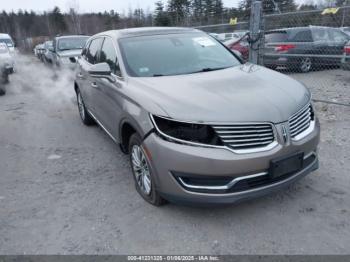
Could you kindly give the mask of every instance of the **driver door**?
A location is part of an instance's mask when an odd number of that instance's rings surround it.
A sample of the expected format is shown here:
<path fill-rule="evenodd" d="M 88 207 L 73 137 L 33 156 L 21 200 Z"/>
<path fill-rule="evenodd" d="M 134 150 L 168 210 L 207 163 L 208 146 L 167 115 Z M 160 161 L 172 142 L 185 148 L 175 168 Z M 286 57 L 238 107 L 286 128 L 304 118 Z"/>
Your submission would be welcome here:
<path fill-rule="evenodd" d="M 96 90 L 96 94 L 95 98 L 96 108 L 99 118 L 99 120 L 108 133 L 114 138 L 116 139 L 119 131 L 119 124 L 121 116 L 122 110 L 122 100 L 121 91 L 124 86 L 124 82 L 121 75 L 117 57 L 117 52 L 112 38 L 106 36 L 102 45 L 99 59 L 99 63 L 107 63 L 111 70 L 111 75 L 107 77 L 100 77 L 95 79 L 95 82 L 98 87 Z"/>

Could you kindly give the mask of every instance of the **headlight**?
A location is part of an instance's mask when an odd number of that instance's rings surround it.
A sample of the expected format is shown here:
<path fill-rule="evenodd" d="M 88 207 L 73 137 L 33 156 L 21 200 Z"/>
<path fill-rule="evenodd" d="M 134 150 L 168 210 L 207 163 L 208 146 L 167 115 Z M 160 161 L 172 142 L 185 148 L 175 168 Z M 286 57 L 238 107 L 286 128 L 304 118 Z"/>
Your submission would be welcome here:
<path fill-rule="evenodd" d="M 183 143 L 203 145 L 221 146 L 224 144 L 216 134 L 212 127 L 208 125 L 202 124 L 182 122 L 169 119 L 162 117 L 151 115 L 151 119 L 159 135 L 165 139 L 170 141 Z"/>

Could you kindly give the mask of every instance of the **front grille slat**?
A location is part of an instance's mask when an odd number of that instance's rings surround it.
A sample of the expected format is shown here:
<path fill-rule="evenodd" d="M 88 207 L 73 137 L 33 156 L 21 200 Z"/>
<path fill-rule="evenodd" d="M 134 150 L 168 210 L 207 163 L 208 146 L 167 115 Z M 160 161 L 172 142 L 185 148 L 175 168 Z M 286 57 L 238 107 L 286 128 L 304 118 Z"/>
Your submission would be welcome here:
<path fill-rule="evenodd" d="M 295 135 L 299 134 L 308 128 L 310 124 L 308 121 L 306 124 L 305 122 L 305 124 L 301 126 L 297 129 L 291 132 L 292 137 L 297 136 Z"/>
<path fill-rule="evenodd" d="M 256 134 L 240 134 L 238 135 L 221 135 L 222 140 L 223 139 L 230 138 L 236 138 L 251 137 L 256 137 Z M 272 135 L 269 133 L 259 133 L 258 136 L 262 138 L 266 137 L 270 137 Z"/>
<path fill-rule="evenodd" d="M 243 142 L 252 142 L 256 141 L 258 142 L 269 141 L 273 140 L 273 138 L 271 135 L 270 137 L 264 138 L 255 138 L 239 139 L 223 139 L 224 141 L 229 143 L 232 142 L 238 142 L 236 143 Z"/>
<path fill-rule="evenodd" d="M 298 112 L 290 118 L 290 122 L 293 122 L 298 120 L 299 117 L 303 115 L 309 113 L 309 107 L 306 108 Z"/>
<path fill-rule="evenodd" d="M 306 107 L 295 114 L 289 119 L 289 122 L 290 130 L 292 138 L 294 138 L 306 130 L 310 126 L 311 122 L 313 119 L 313 110 L 311 104 L 308 104 Z"/>
<path fill-rule="evenodd" d="M 305 124 L 308 125 L 310 124 L 311 117 L 309 115 L 308 118 L 304 120 L 299 123 L 296 124 L 292 127 L 291 125 L 291 132 L 297 131 L 298 129 L 302 128 Z"/>
<path fill-rule="evenodd" d="M 242 125 L 236 125 L 234 126 L 216 126 L 215 128 L 220 130 L 221 129 L 245 129 L 243 130 L 251 129 L 255 129 L 253 130 L 264 128 L 268 129 L 271 127 L 268 125 L 264 125 L 250 126 L 246 125 L 248 126 Z"/>
<path fill-rule="evenodd" d="M 222 125 L 212 126 L 224 144 L 234 149 L 242 150 L 247 149 L 258 149 L 266 146 L 274 142 L 275 138 L 273 128 L 271 124 L 241 124 L 237 125 Z"/>
<path fill-rule="evenodd" d="M 302 121 L 302 119 L 310 115 L 310 113 L 308 112 L 306 112 L 304 113 L 297 118 L 291 121 L 289 121 L 291 125 L 295 124 L 301 121 Z"/>
<path fill-rule="evenodd" d="M 235 148 L 247 148 L 245 147 L 252 148 L 256 148 L 260 146 L 265 146 L 271 143 L 270 141 L 266 142 L 252 143 L 239 144 L 237 144 L 236 143 Z"/>
<path fill-rule="evenodd" d="M 215 131 L 219 134 L 224 134 L 239 133 L 237 134 L 241 133 L 245 134 L 246 133 L 254 133 L 252 134 L 261 133 L 269 133 L 272 131 L 269 129 L 262 129 L 258 130 L 243 130 L 239 131 L 233 130 L 230 131 L 226 130 L 225 131 L 217 130 Z"/>

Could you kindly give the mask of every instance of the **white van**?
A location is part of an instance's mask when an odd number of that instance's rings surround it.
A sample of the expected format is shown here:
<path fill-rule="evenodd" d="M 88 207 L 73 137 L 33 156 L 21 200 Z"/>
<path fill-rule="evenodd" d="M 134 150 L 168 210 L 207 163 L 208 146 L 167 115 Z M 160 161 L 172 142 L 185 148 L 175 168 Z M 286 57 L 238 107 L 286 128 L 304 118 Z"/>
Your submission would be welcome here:
<path fill-rule="evenodd" d="M 8 47 L 10 52 L 12 53 L 16 50 L 15 49 L 14 43 L 10 35 L 2 33 L 0 33 L 0 43 L 5 43 Z"/>

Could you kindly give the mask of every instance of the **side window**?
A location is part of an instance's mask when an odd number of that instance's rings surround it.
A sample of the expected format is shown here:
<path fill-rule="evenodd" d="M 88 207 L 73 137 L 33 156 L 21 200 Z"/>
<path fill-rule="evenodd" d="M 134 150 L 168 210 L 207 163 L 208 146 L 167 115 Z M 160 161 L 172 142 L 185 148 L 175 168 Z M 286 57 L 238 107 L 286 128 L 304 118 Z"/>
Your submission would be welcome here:
<path fill-rule="evenodd" d="M 99 38 L 92 40 L 90 45 L 87 51 L 86 55 L 86 59 L 89 63 L 94 64 L 98 63 L 99 55 L 103 39 L 104 38 Z"/>
<path fill-rule="evenodd" d="M 317 29 L 313 29 L 313 37 L 315 41 L 326 42 L 330 40 L 330 38 L 328 34 L 328 31 L 324 28 L 315 28 Z"/>
<path fill-rule="evenodd" d="M 87 42 L 85 46 L 82 51 L 82 56 L 85 60 L 86 59 L 87 51 L 89 47 L 90 43 L 91 42 Z"/>
<path fill-rule="evenodd" d="M 293 37 L 292 41 L 299 42 L 312 42 L 312 38 L 311 31 L 309 30 L 304 30 L 302 31 L 301 31 L 295 34 L 294 39 Z"/>
<path fill-rule="evenodd" d="M 331 41 L 338 42 L 344 42 L 348 40 L 348 38 L 344 33 L 339 30 L 335 29 L 329 29 L 329 33 Z"/>
<path fill-rule="evenodd" d="M 115 75 L 121 76 L 121 74 L 117 58 L 117 56 L 115 48 L 113 44 L 113 41 L 109 38 L 105 38 L 101 51 L 100 58 L 100 62 L 104 62 L 108 63 L 111 69 L 112 73 L 117 74 Z"/>

